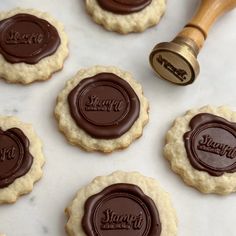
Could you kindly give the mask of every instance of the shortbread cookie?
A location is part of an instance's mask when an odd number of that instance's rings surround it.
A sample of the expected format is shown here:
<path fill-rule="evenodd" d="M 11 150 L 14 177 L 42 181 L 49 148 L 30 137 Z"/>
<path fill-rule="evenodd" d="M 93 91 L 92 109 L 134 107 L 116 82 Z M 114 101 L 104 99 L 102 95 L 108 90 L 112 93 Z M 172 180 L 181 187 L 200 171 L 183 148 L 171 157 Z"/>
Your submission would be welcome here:
<path fill-rule="evenodd" d="M 67 234 L 71 236 L 93 236 L 97 235 L 102 236 L 173 236 L 177 235 L 177 220 L 175 211 L 172 206 L 169 195 L 159 185 L 156 180 L 142 175 L 137 172 L 125 172 L 117 171 L 108 176 L 103 176 L 97 177 L 88 185 L 79 190 L 75 198 L 71 203 L 66 210 L 67 215 L 69 219 L 66 225 Z"/>
<path fill-rule="evenodd" d="M 40 140 L 34 131 L 31 125 L 23 123 L 14 117 L 0 117 L 0 204 L 5 203 L 12 203 L 16 201 L 19 196 L 30 192 L 33 188 L 33 184 L 41 178 L 42 174 L 42 167 L 44 163 L 44 157 L 42 151 L 42 145 Z"/>
<path fill-rule="evenodd" d="M 88 151 L 93 151 L 112 152 L 113 150 L 125 148 L 130 145 L 133 140 L 141 136 L 144 125 L 148 122 L 148 100 L 143 96 L 142 87 L 132 77 L 130 73 L 122 71 L 115 67 L 96 66 L 94 67 L 80 70 L 75 77 L 68 81 L 66 86 L 58 96 L 57 103 L 55 110 L 55 115 L 59 123 L 59 128 L 65 135 L 72 144 L 80 146 Z"/>
<path fill-rule="evenodd" d="M 148 28 L 157 24 L 160 20 L 165 11 L 166 5 L 166 0 L 126 0 L 128 1 L 120 0 L 86 0 L 86 6 L 87 10 L 91 15 L 95 22 L 104 26 L 107 30 L 114 31 L 124 34 L 132 32 L 141 32 Z"/>
<path fill-rule="evenodd" d="M 231 111 L 228 107 L 223 106 L 219 107 L 206 106 L 199 109 L 194 109 L 189 111 L 182 117 L 177 118 L 173 126 L 168 132 L 166 138 L 166 145 L 164 149 L 164 155 L 170 162 L 172 168 L 176 173 L 180 175 L 187 184 L 196 188 L 204 193 L 228 194 L 236 191 L 236 112 Z"/>
<path fill-rule="evenodd" d="M 9 82 L 14 83 L 20 83 L 27 84 L 39 80 L 46 80 L 50 78 L 53 73 L 61 69 L 62 69 L 64 61 L 68 54 L 67 39 L 63 25 L 46 13 L 31 9 L 24 9 L 19 8 L 6 12 L 0 12 L 0 76 Z"/>

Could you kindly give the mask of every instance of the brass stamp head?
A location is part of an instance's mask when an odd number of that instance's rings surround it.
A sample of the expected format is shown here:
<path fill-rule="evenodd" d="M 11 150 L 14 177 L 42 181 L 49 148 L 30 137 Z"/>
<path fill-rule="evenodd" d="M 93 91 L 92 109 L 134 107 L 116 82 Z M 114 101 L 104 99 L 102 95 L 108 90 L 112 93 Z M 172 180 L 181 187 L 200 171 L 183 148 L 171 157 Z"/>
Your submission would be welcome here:
<path fill-rule="evenodd" d="M 155 46 L 153 50 L 150 55 L 150 63 L 153 68 L 158 75 L 163 79 L 167 80 L 173 83 L 180 85 L 187 85 L 193 83 L 198 75 L 200 70 L 199 64 L 196 57 L 197 57 L 198 50 L 187 43 L 182 43 L 183 39 L 176 38 L 175 40 L 169 43 L 161 43 Z"/>

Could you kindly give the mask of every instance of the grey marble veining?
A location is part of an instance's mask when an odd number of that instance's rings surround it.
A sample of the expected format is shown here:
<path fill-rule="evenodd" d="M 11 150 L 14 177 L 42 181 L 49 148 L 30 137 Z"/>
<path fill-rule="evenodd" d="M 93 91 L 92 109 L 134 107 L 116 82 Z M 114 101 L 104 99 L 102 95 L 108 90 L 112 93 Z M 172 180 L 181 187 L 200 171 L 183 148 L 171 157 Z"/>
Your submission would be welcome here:
<path fill-rule="evenodd" d="M 206 104 L 220 105 L 226 104 L 236 109 L 236 71 L 235 67 L 236 37 L 235 25 L 236 19 L 236 10 L 220 19 L 210 33 L 206 43 L 199 56 L 201 67 L 201 74 L 193 85 L 186 87 L 178 87 L 157 78 L 148 64 L 148 56 L 154 45 L 159 42 L 171 40 L 192 15 L 199 1 L 195 0 L 169 0 L 167 11 L 159 25 L 139 34 L 132 34 L 125 36 L 107 31 L 93 22 L 85 11 L 84 1 L 78 0 L 39 0 L 34 1 L 24 0 L 0 0 L 0 10 L 8 10 L 14 7 L 34 8 L 49 12 L 63 23 L 69 38 L 70 55 L 65 64 L 63 70 L 53 75 L 51 80 L 26 86 L 9 84 L 0 79 L 0 115 L 16 115 L 22 120 L 33 124 L 36 131 L 43 141 L 46 161 L 43 179 L 34 185 L 33 192 L 19 199 L 16 204 L 0 206 L 0 231 L 8 236 L 66 236 L 64 226 L 67 220 L 63 210 L 73 198 L 79 188 L 87 184 L 97 175 L 105 175 L 118 169 L 129 171 L 137 170 L 146 175 L 156 178 L 171 195 L 179 217 L 179 235 L 184 236 L 220 236 L 224 235 L 231 236 L 236 235 L 236 230 L 234 226 L 236 207 L 234 194 L 224 197 L 212 195 L 204 195 L 185 185 L 179 177 L 173 173 L 162 155 L 164 136 L 175 117 L 181 115 L 189 108 L 202 106 Z M 150 121 L 144 130 L 143 137 L 133 143 L 128 149 L 108 155 L 93 153 L 87 153 L 69 144 L 59 131 L 53 113 L 57 95 L 67 81 L 81 68 L 96 65 L 94 64 L 114 65 L 133 73 L 134 77 L 143 85 L 144 92 L 150 103 Z"/>

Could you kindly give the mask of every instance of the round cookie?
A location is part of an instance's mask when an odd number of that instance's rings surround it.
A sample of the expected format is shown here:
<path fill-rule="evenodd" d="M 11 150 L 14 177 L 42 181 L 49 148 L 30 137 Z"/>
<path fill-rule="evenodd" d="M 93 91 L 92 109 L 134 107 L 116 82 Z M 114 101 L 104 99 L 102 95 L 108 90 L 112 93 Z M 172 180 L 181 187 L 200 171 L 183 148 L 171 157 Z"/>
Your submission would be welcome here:
<path fill-rule="evenodd" d="M 8 12 L 0 12 L 0 77 L 11 83 L 20 83 L 27 84 L 39 80 L 41 81 L 49 79 L 53 73 L 62 69 L 64 61 L 68 55 L 68 48 L 67 46 L 68 42 L 66 34 L 65 34 L 63 25 L 56 20 L 52 18 L 49 14 L 32 9 L 25 9 L 17 8 Z"/>
<path fill-rule="evenodd" d="M 111 31 L 115 31 L 120 33 L 125 34 L 132 32 L 141 32 L 148 28 L 157 24 L 160 20 L 165 11 L 166 5 L 166 0 L 131 0 L 127 1 L 121 0 L 112 0 L 108 1 L 104 0 L 86 0 L 86 6 L 87 10 L 92 17 L 95 22 L 104 26 L 107 30 Z"/>
<path fill-rule="evenodd" d="M 170 163 L 173 170 L 183 178 L 184 182 L 204 193 L 228 194 L 236 191 L 236 122 L 236 113 L 225 106 L 218 107 L 206 106 L 199 109 L 194 109 L 189 111 L 182 117 L 177 118 L 166 136 L 166 144 L 164 148 L 164 155 Z"/>
<path fill-rule="evenodd" d="M 33 184 L 41 178 L 42 174 L 42 167 L 44 163 L 44 157 L 42 151 L 42 145 L 40 140 L 34 131 L 31 125 L 23 123 L 14 117 L 0 117 L 0 204 L 5 203 L 12 203 L 16 201 L 19 196 L 31 192 L 33 188 Z"/>
<path fill-rule="evenodd" d="M 121 70 L 115 67 L 96 66 L 87 69 L 83 69 L 78 72 L 75 77 L 67 82 L 65 87 L 58 96 L 57 103 L 55 110 L 55 115 L 59 124 L 59 128 L 66 136 L 70 143 L 80 146 L 88 151 L 92 151 L 111 152 L 118 149 L 122 149 L 130 145 L 132 141 L 136 139 L 142 135 L 143 128 L 148 121 L 148 111 L 149 107 L 147 99 L 144 97 L 141 85 L 135 81 L 130 73 Z"/>
<path fill-rule="evenodd" d="M 144 176 L 137 172 L 127 172 L 117 171 L 108 176 L 103 176 L 97 177 L 88 185 L 79 190 L 75 198 L 65 210 L 69 219 L 66 225 L 67 234 L 71 236 L 94 236 L 96 235 L 105 236 L 177 236 L 177 220 L 175 211 L 172 206 L 169 195 L 159 185 L 156 180 Z"/>

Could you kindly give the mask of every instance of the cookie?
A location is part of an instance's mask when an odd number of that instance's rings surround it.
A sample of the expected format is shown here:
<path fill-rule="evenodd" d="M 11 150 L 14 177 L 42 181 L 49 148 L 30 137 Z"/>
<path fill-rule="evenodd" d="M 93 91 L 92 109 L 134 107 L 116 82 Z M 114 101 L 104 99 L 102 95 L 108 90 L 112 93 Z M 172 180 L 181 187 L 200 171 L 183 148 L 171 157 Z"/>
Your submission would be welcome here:
<path fill-rule="evenodd" d="M 199 109 L 194 109 L 189 111 L 182 117 L 176 119 L 172 127 L 168 132 L 166 138 L 166 144 L 164 150 L 164 154 L 166 158 L 170 162 L 172 170 L 180 175 L 186 183 L 204 193 L 228 194 L 236 191 L 236 113 L 225 106 L 218 107 L 206 106 Z"/>
<path fill-rule="evenodd" d="M 122 0 L 109 0 L 111 1 L 103 0 L 86 0 L 86 7 L 88 12 L 92 17 L 95 22 L 99 24 L 104 26 L 107 30 L 111 31 L 115 31 L 120 33 L 125 34 L 132 32 L 141 32 L 148 28 L 157 24 L 160 20 L 165 11 L 166 5 L 166 0 L 141 0 L 137 1 L 133 0 L 126 1 Z"/>
<path fill-rule="evenodd" d="M 52 18 L 49 14 L 32 9 L 25 9 L 17 8 L 8 12 L 0 12 L 0 77 L 11 83 L 20 83 L 27 84 L 39 80 L 41 81 L 49 79 L 54 72 L 62 69 L 65 58 L 68 56 L 67 37 L 64 31 L 63 25 L 56 20 Z"/>
<path fill-rule="evenodd" d="M 148 110 L 149 106 L 147 100 L 143 94 L 141 85 L 135 81 L 130 73 L 121 70 L 115 67 L 96 66 L 87 69 L 83 69 L 78 72 L 75 77 L 68 81 L 65 87 L 58 96 L 57 103 L 55 110 L 55 115 L 59 124 L 59 128 L 66 136 L 70 143 L 77 145 L 88 151 L 92 151 L 111 152 L 118 149 L 122 149 L 130 145 L 132 141 L 136 139 L 142 135 L 143 128 L 148 121 Z"/>
<path fill-rule="evenodd" d="M 69 219 L 66 225 L 66 231 L 69 236 L 94 236 L 96 235 L 105 236 L 173 236 L 177 235 L 177 220 L 175 211 L 172 206 L 169 195 L 159 185 L 156 180 L 144 176 L 137 172 L 125 172 L 117 171 L 108 176 L 103 176 L 97 177 L 88 185 L 79 190 L 75 198 L 65 210 Z"/>
<path fill-rule="evenodd" d="M 38 181 L 42 175 L 42 167 L 44 163 L 44 157 L 42 151 L 42 145 L 40 140 L 34 131 L 31 125 L 23 123 L 14 117 L 0 117 L 0 204 L 5 203 L 11 203 L 15 202 L 20 195 L 26 194 L 32 191 L 34 182 Z"/>

